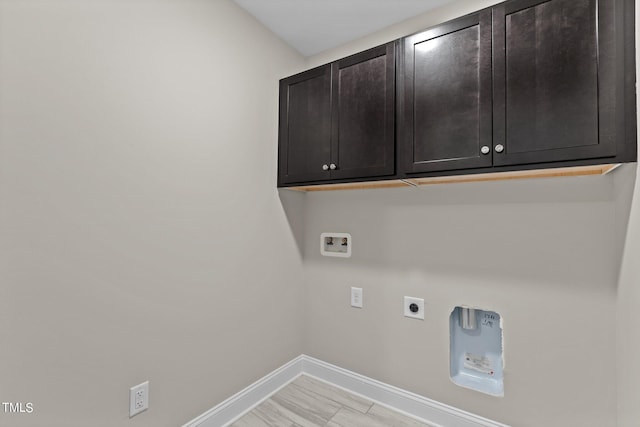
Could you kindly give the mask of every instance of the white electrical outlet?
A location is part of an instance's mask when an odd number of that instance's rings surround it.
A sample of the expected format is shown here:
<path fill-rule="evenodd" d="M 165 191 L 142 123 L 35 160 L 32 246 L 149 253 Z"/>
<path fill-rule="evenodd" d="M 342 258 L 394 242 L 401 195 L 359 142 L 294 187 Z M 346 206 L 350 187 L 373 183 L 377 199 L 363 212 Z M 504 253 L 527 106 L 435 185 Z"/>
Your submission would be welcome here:
<path fill-rule="evenodd" d="M 145 410 L 149 408 L 149 380 L 136 386 L 130 388 L 130 418 Z"/>
<path fill-rule="evenodd" d="M 412 297 L 404 296 L 404 316 L 420 320 L 424 320 L 424 299 Z"/>
<path fill-rule="evenodd" d="M 351 287 L 351 307 L 358 308 L 362 308 L 363 306 L 363 288 Z"/>

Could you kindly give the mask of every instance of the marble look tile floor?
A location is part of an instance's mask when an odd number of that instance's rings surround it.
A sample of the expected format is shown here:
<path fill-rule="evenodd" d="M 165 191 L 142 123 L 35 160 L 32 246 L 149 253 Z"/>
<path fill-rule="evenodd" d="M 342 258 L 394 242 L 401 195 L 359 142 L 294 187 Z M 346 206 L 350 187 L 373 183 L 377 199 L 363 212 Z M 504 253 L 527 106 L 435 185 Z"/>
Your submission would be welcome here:
<path fill-rule="evenodd" d="M 430 426 L 340 389 L 308 376 L 302 375 L 270 398 L 258 406 L 234 423 L 231 427 L 316 427 L 320 426 L 333 427 L 430 427 Z"/>

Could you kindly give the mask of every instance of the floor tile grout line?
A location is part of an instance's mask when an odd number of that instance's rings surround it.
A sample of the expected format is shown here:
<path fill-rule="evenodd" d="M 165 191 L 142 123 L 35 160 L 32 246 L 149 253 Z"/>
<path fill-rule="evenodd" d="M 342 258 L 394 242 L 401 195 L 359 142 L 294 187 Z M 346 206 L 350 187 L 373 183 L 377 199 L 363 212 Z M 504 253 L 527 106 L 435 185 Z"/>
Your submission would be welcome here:
<path fill-rule="evenodd" d="M 339 412 L 343 409 L 344 409 L 344 406 L 342 404 L 331 417 L 326 421 L 325 426 L 330 423 L 333 418 L 335 418 L 335 417 L 338 413 Z"/>
<path fill-rule="evenodd" d="M 319 384 L 312 382 L 300 384 L 293 380 L 280 390 L 248 412 L 245 416 L 251 413 L 267 426 L 286 425 L 290 427 L 298 427 L 299 425 L 294 419 L 288 416 L 288 411 L 305 421 L 302 425 L 309 426 L 326 427 L 330 425 L 340 427 L 350 420 L 361 419 L 381 420 L 388 418 L 391 414 L 379 414 L 377 408 L 398 413 L 397 421 L 404 425 L 403 417 L 414 418 L 385 405 L 379 405 L 374 401 L 322 380 L 318 380 Z M 280 406 L 278 401 L 283 399 L 294 406 L 290 408 L 285 404 L 286 413 L 271 409 L 265 409 L 265 418 L 259 415 L 259 408 L 269 402 L 273 405 Z M 299 394 L 305 396 L 301 400 L 295 398 L 289 402 L 288 398 L 279 395 L 287 389 L 286 396 Z M 421 420 L 413 420 L 419 423 L 419 427 L 433 427 Z M 350 396 L 362 398 L 362 401 L 352 400 Z M 396 420 L 395 415 L 385 421 Z M 303 406 L 298 405 L 295 400 L 300 400 Z M 355 404 L 359 409 L 350 406 L 349 403 Z M 299 413 L 293 407 L 304 410 Z M 305 413 L 313 416 L 309 419 Z M 314 409 L 313 404 L 320 405 Z M 361 411 L 367 406 L 366 412 Z M 336 422 L 339 418 L 342 423 Z M 317 378 L 308 376 L 313 380 Z M 310 404 L 310 408 L 304 409 Z"/>
<path fill-rule="evenodd" d="M 375 406 L 375 404 L 373 401 L 372 403 L 367 410 L 368 411 L 364 414 L 370 414 L 371 409 Z"/>
<path fill-rule="evenodd" d="M 343 404 L 332 399 L 319 393 L 314 392 L 314 391 L 300 385 L 296 384 L 294 384 L 296 387 L 305 393 L 309 394 L 316 399 L 319 398 L 328 400 L 334 403 L 338 406 L 338 408 L 331 416 L 326 422 L 325 425 L 342 409 L 343 409 L 344 405 Z"/>
<path fill-rule="evenodd" d="M 365 414 L 369 414 L 369 413 L 375 404 L 375 402 L 371 402 L 371 403 L 367 409 L 367 412 L 366 410 Z"/>
<path fill-rule="evenodd" d="M 319 393 L 317 393 L 303 386 L 292 381 L 283 390 L 289 389 L 289 393 L 296 393 L 309 396 L 313 401 L 319 401 L 320 399 L 328 401 L 334 404 L 337 408 L 335 412 L 325 421 L 323 416 L 318 413 L 314 414 L 326 425 L 343 407 L 342 404 L 331 399 Z M 321 425 L 317 424 L 315 420 L 308 419 L 306 420 L 310 422 L 317 426 L 322 427 Z M 294 401 L 290 401 L 291 405 L 298 406 Z M 296 412 L 291 408 L 287 409 L 294 413 Z M 306 418 L 301 414 L 297 414 L 304 418 Z M 286 419 L 291 419 L 285 416 Z M 292 419 L 291 421 L 295 423 Z"/>
<path fill-rule="evenodd" d="M 340 402 L 329 396 L 318 393 L 312 390 L 305 389 L 307 391 L 323 398 L 328 399 L 343 407 L 348 408 L 360 413 L 366 414 L 371 408 L 374 404 L 374 402 L 367 399 L 362 398 L 362 400 L 369 403 L 367 410 L 365 412 L 361 412 L 359 409 L 344 403 Z M 334 388 L 352 396 L 357 396 L 352 393 L 327 383 L 322 384 L 328 388 Z M 316 378 L 307 376 L 307 378 L 312 379 Z M 305 376 L 304 374 L 301 376 Z"/>

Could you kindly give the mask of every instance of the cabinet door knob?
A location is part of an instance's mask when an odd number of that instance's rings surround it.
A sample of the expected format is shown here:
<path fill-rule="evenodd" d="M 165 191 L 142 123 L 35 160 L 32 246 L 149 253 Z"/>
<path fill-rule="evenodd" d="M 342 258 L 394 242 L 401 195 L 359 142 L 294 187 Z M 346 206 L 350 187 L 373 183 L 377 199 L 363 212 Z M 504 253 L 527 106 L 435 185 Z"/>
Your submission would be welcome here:
<path fill-rule="evenodd" d="M 490 153 L 490 147 L 488 146 L 482 146 L 481 149 L 481 153 L 485 155 Z"/>
<path fill-rule="evenodd" d="M 333 163 L 330 164 L 330 169 L 333 170 L 334 170 L 338 167 Z"/>
<path fill-rule="evenodd" d="M 502 153 L 504 150 L 504 146 L 500 144 L 499 144 L 495 146 L 495 151 L 498 153 Z"/>
<path fill-rule="evenodd" d="M 329 170 L 329 166 L 326 164 L 325 163 L 322 167 L 323 170 L 325 171 Z"/>

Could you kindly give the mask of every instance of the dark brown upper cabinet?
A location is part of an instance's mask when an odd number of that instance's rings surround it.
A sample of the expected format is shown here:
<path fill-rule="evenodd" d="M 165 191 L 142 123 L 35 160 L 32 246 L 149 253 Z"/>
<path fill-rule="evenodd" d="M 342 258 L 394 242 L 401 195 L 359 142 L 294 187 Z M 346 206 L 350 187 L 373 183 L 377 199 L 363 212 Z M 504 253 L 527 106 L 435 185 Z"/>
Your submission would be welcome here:
<path fill-rule="evenodd" d="M 307 183 L 358 178 L 362 179 L 395 175 L 395 43 L 390 43 L 280 81 L 280 111 L 278 184 Z"/>
<path fill-rule="evenodd" d="M 459 169 L 487 167 L 492 166 L 492 133 L 491 10 L 485 10 L 433 28 L 427 31 L 405 38 L 403 44 L 403 76 L 400 80 L 402 94 L 398 126 L 402 167 L 406 174 Z"/>
<path fill-rule="evenodd" d="M 622 70 L 622 53 L 616 40 L 616 27 L 620 36 L 623 28 L 616 20 L 616 0 L 515 0 L 498 5 L 493 9 L 494 119 L 494 165 L 510 165 L 610 157 L 616 156 L 616 140 L 625 136 L 619 134 L 616 121 L 623 109 L 622 98 L 618 92 L 623 90 L 623 79 L 616 79 L 617 70 Z"/>
<path fill-rule="evenodd" d="M 332 63 L 332 114 L 331 153 L 332 163 L 338 166 L 331 173 L 331 179 L 338 179 L 394 175 L 395 168 L 395 43 L 390 43 Z"/>
<path fill-rule="evenodd" d="M 421 178 L 637 162 L 635 47 L 635 0 L 509 0 L 424 31 L 281 81 L 280 106 L 279 186 L 298 186 L 388 180 L 414 185 Z"/>
<path fill-rule="evenodd" d="M 279 169 L 278 184 L 301 182 L 308 182 L 328 179 L 331 148 L 330 142 L 331 126 L 331 65 L 325 65 L 288 78 L 280 81 Z M 323 171 L 323 165 L 327 166 Z"/>
<path fill-rule="evenodd" d="M 626 149 L 624 117 L 625 63 L 623 20 L 624 0 L 513 0 L 441 25 L 404 39 L 403 71 L 399 128 L 400 153 L 402 170 L 410 176 L 434 172 L 478 169 L 483 171 L 490 167 L 529 165 L 596 159 L 618 161 L 636 157 L 621 152 L 620 148 Z"/>

